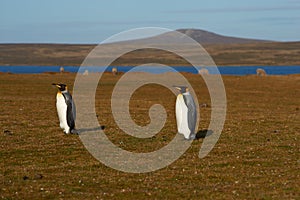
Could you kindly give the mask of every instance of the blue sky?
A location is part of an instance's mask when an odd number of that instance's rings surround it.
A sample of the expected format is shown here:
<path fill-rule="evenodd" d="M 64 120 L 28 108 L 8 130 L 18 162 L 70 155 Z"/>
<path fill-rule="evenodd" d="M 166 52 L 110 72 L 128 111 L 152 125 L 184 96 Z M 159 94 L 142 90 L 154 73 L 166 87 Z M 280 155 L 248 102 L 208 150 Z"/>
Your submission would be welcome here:
<path fill-rule="evenodd" d="M 249 1 L 237 0 L 153 0 L 109 0 L 53 0 L 49 1 L 37 0 L 0 0 L 0 43 L 76 43 L 99 43 L 110 36 L 129 29 L 144 27 L 160 27 L 172 29 L 187 28 L 193 28 L 202 29 L 225 35 L 242 37 L 283 41 L 300 41 L 300 0 L 253 0 Z"/>

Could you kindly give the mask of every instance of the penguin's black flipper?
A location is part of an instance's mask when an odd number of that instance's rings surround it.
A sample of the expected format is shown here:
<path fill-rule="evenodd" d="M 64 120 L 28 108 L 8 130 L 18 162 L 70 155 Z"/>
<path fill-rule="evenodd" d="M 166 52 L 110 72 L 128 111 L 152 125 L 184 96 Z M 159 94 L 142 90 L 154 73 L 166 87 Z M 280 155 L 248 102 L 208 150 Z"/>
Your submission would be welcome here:
<path fill-rule="evenodd" d="M 183 95 L 184 101 L 188 109 L 188 126 L 191 132 L 190 137 L 191 140 L 195 139 L 195 130 L 197 119 L 197 114 L 196 110 L 197 110 L 193 97 L 191 95 L 185 96 L 187 95 Z"/>
<path fill-rule="evenodd" d="M 73 102 L 72 97 L 69 93 L 63 93 L 63 95 L 64 95 L 67 106 L 67 123 L 70 128 L 70 130 L 73 130 L 75 127 L 75 122 L 74 115 L 73 111 L 74 111 L 73 107 L 73 103 L 71 102 Z"/>
<path fill-rule="evenodd" d="M 74 117 L 72 109 L 72 104 L 71 102 L 67 102 L 67 123 L 69 126 L 71 131 L 72 130 L 75 128 L 75 124 Z"/>

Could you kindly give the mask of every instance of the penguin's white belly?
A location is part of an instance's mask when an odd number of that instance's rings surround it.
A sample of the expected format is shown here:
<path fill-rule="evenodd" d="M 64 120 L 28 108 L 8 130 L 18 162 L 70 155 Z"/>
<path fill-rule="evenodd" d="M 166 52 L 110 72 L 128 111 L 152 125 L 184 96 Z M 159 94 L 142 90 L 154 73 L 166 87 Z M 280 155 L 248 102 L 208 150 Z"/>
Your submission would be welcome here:
<path fill-rule="evenodd" d="M 186 139 L 190 139 L 189 138 L 191 132 L 188 125 L 188 110 L 187 106 L 186 106 L 182 95 L 180 93 L 177 97 L 176 102 L 176 117 L 178 133 L 183 134 Z"/>
<path fill-rule="evenodd" d="M 58 93 L 57 95 L 57 99 L 56 103 L 57 111 L 60 123 L 60 127 L 64 130 L 65 133 L 69 133 L 69 129 L 70 129 L 67 123 L 67 107 L 64 97 L 61 93 Z"/>

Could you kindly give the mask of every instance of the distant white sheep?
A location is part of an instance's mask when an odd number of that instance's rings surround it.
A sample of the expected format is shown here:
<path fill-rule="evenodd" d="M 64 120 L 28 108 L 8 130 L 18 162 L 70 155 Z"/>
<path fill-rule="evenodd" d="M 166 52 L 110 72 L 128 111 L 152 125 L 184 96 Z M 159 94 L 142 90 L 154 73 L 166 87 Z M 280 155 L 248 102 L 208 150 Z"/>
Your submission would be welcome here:
<path fill-rule="evenodd" d="M 267 74 L 264 69 L 259 68 L 256 70 L 256 74 L 259 76 L 266 76 Z"/>
<path fill-rule="evenodd" d="M 116 67 L 113 67 L 112 69 L 112 73 L 113 75 L 117 75 L 118 72 Z"/>
<path fill-rule="evenodd" d="M 64 71 L 64 67 L 61 66 L 60 69 L 60 73 L 63 73 Z"/>
<path fill-rule="evenodd" d="M 205 68 L 201 68 L 203 69 L 198 70 L 198 74 L 205 75 L 209 75 L 209 71 Z"/>
<path fill-rule="evenodd" d="M 88 69 L 87 71 L 86 69 L 83 73 L 83 75 L 87 76 L 89 73 Z"/>

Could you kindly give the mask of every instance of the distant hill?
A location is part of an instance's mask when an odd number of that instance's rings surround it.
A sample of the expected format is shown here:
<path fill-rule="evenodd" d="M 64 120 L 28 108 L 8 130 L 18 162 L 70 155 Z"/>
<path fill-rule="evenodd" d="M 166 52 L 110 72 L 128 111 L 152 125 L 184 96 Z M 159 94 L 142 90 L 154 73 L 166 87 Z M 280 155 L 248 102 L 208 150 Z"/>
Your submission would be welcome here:
<path fill-rule="evenodd" d="M 253 39 L 234 37 L 229 36 L 225 36 L 211 32 L 203 30 L 197 29 L 179 29 L 175 31 L 177 31 L 187 35 L 202 45 L 221 44 L 241 44 L 258 43 L 275 42 L 273 41 L 263 40 Z M 128 42 L 132 44 L 147 43 L 149 44 L 154 43 L 167 43 L 172 44 L 180 42 L 179 40 L 178 42 L 178 36 L 174 31 L 170 31 L 159 35 L 146 38 L 139 39 L 120 42 L 122 43 L 126 43 Z"/>
<path fill-rule="evenodd" d="M 265 42 L 269 42 L 271 41 L 262 40 L 250 39 L 235 37 L 225 36 L 221 35 L 211 32 L 203 30 L 197 29 L 180 29 L 176 30 L 187 35 L 195 40 L 201 44 L 236 44 L 255 43 Z"/>
<path fill-rule="evenodd" d="M 277 42 L 224 36 L 203 30 L 195 29 L 179 29 L 178 31 L 191 37 L 202 45 L 215 61 L 217 65 L 224 66 L 259 65 L 300 65 L 299 48 L 300 50 L 300 42 Z M 0 44 L 0 65 L 47 65 L 70 66 L 79 66 L 88 54 L 97 45 L 93 44 L 88 45 L 82 44 Z M 114 65 L 130 66 L 148 63 L 159 63 L 176 66 L 185 66 L 190 64 L 180 57 L 169 52 L 153 49 L 139 49 L 130 53 L 126 54 L 115 60 Z M 130 45 L 137 43 L 161 43 L 178 44 L 178 39 L 173 32 L 167 32 L 160 35 L 142 39 L 129 41 L 111 43 L 110 49 L 103 57 L 109 57 L 119 46 L 121 42 Z"/>

